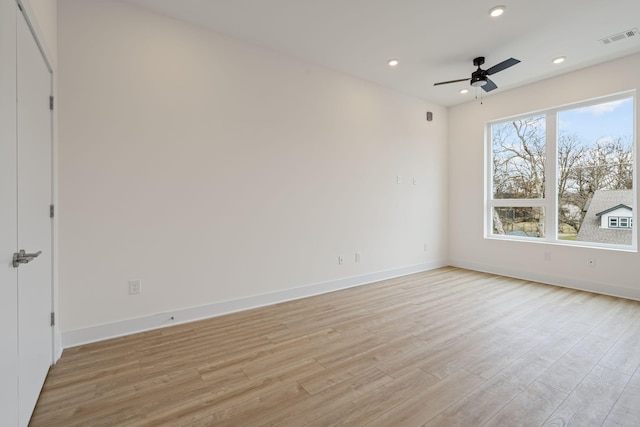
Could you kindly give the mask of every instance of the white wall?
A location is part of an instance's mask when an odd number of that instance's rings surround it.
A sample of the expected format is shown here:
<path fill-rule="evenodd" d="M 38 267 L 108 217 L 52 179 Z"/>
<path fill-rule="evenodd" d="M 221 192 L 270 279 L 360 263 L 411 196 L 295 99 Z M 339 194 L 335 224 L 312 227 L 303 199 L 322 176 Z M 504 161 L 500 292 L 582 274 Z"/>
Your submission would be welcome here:
<path fill-rule="evenodd" d="M 154 318 L 149 327 L 165 324 L 168 315 L 152 315 L 325 283 L 359 283 L 375 277 L 375 272 L 399 273 L 443 264 L 447 256 L 447 110 L 338 73 L 118 2 L 62 0 L 59 6 L 60 255 L 60 320 L 64 333 L 137 318 Z M 142 279 L 142 294 L 128 296 L 129 279 Z M 94 332 L 67 340 L 71 344 L 114 332 Z M 425 111 L 434 111 L 434 122 L 425 121 Z M 117 333 L 138 327 L 133 321 Z M 361 252 L 362 262 L 354 262 L 355 251 Z M 344 256 L 344 265 L 338 265 L 338 255 Z"/>
<path fill-rule="evenodd" d="M 450 108 L 449 113 L 449 137 L 450 151 L 449 164 L 450 262 L 455 265 L 576 288 L 640 299 L 640 257 L 638 253 L 572 247 L 539 243 L 522 243 L 483 239 L 484 125 L 487 121 L 634 89 L 640 87 L 640 54 L 631 56 L 495 95 L 486 98 L 482 106 L 478 101 Z M 596 258 L 595 268 L 587 268 L 587 258 Z M 551 252 L 551 261 L 545 261 L 544 252 Z M 636 172 L 636 189 L 639 178 Z"/>

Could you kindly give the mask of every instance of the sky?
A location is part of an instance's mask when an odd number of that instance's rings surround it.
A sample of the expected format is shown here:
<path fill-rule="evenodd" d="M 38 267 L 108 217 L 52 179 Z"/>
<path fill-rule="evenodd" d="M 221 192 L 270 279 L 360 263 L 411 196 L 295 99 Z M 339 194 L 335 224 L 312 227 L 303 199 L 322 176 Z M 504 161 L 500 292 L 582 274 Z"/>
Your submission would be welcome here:
<path fill-rule="evenodd" d="M 577 134 L 582 141 L 591 144 L 595 143 L 597 139 L 611 137 L 625 137 L 625 140 L 630 141 L 633 134 L 633 98 L 627 98 L 622 100 L 618 100 L 597 105 L 579 108 L 558 112 L 559 126 L 560 133 Z"/>

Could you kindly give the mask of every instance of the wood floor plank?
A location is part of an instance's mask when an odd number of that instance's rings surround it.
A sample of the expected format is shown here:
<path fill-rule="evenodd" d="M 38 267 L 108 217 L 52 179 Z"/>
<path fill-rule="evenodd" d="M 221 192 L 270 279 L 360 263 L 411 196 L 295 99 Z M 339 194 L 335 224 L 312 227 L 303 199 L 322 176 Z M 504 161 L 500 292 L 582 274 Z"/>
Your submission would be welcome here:
<path fill-rule="evenodd" d="M 566 324 L 564 328 L 543 339 L 538 346 L 534 347 L 521 358 L 528 360 L 532 363 L 542 364 L 550 367 L 564 356 L 570 350 L 584 338 L 593 328 L 590 326 L 576 322 L 571 322 Z"/>
<path fill-rule="evenodd" d="M 270 407 L 268 412 L 257 413 L 252 419 L 248 419 L 246 425 L 272 425 L 284 422 L 299 413 L 305 406 L 312 410 L 317 412 L 318 408 L 322 408 L 323 411 L 328 411 L 352 401 L 372 390 L 376 390 L 393 380 L 375 367 L 361 372 L 341 384 L 333 390 L 328 389 L 321 393 L 315 395 L 316 406 L 311 408 L 307 405 L 289 400 L 280 402 Z M 239 425 L 235 422 L 242 421 L 237 417 L 233 417 L 233 425 Z M 239 409 L 244 412 L 244 407 Z M 305 400 L 312 399 L 310 396 Z"/>
<path fill-rule="evenodd" d="M 374 420 L 387 410 L 394 407 L 404 401 L 410 396 L 436 383 L 438 379 L 419 369 L 414 369 L 403 376 L 388 382 L 382 387 L 378 387 L 363 395 L 347 402 L 333 410 L 327 410 L 323 406 L 323 411 L 318 413 L 319 417 L 307 425 L 311 427 L 321 427 L 331 425 L 351 425 L 358 426 Z M 300 418 L 291 418 L 286 424 L 290 426 L 302 425 L 305 420 Z"/>
<path fill-rule="evenodd" d="M 593 368 L 614 343 L 611 340 L 597 336 L 591 335 L 587 335 L 581 340 L 553 365 L 550 367 L 540 376 L 539 381 L 566 393 L 570 393 L 585 377 Z"/>
<path fill-rule="evenodd" d="M 638 425 L 640 393 L 640 303 L 452 267 L 448 267 L 302 299 L 67 349 L 58 363 L 50 370 L 30 426 L 182 426 L 243 425 L 320 426 L 343 425 L 368 426 L 533 425 Z"/>
<path fill-rule="evenodd" d="M 509 366 L 542 342 L 542 339 L 537 337 L 531 337 L 524 335 L 517 335 L 505 343 L 504 347 L 491 348 L 472 362 L 464 366 L 464 368 L 486 379 L 490 378 L 494 376 L 503 369 Z"/>
<path fill-rule="evenodd" d="M 552 415 L 545 421 L 544 426 L 565 426 L 571 425 L 598 426 L 602 424 L 620 396 L 629 381 L 630 377 L 613 370 L 599 366 L 596 366 L 585 378 L 581 384 L 575 389 Z"/>
<path fill-rule="evenodd" d="M 367 378 L 373 378 L 375 382 L 380 381 L 385 384 L 389 379 L 380 371 L 372 370 L 366 370 L 360 375 L 341 382 L 312 395 L 307 399 L 299 404 L 287 406 L 284 410 L 274 413 L 266 414 L 271 420 L 269 425 L 288 426 L 300 426 L 311 422 L 326 413 L 330 412 L 355 400 L 362 396 L 362 390 L 359 388 L 362 383 L 367 381 Z M 376 387 L 376 391 L 384 387 Z"/>
<path fill-rule="evenodd" d="M 640 369 L 635 374 L 627 386 L 604 422 L 603 427 L 622 426 L 640 426 Z"/>
<path fill-rule="evenodd" d="M 431 386 L 415 394 L 406 396 L 404 401 L 389 410 L 365 425 L 372 427 L 377 426 L 384 427 L 392 425 L 400 425 L 408 427 L 415 426 L 423 426 L 455 402 L 486 381 L 482 377 L 461 369 Z"/>
<path fill-rule="evenodd" d="M 604 338 L 617 339 L 621 337 L 631 325 L 631 324 L 637 320 L 640 315 L 640 309 L 639 311 L 640 302 L 630 301 L 625 301 L 625 304 L 620 304 L 614 313 L 598 325 L 598 327 L 591 332 L 594 335 L 600 336 Z"/>
<path fill-rule="evenodd" d="M 637 318 L 630 327 L 626 330 L 622 336 L 604 357 L 600 362 L 601 365 L 618 371 L 625 374 L 630 375 L 634 374 L 640 366 L 640 322 Z"/>
<path fill-rule="evenodd" d="M 567 394 L 545 384 L 536 381 L 528 387 L 505 406 L 493 417 L 482 426 L 485 427 L 502 427 L 507 426 L 530 427 L 537 427 L 541 425 L 566 398 Z"/>
<path fill-rule="evenodd" d="M 517 361 L 490 379 L 448 408 L 430 422 L 425 424 L 425 427 L 472 426 L 480 426 L 491 418 L 509 402 L 524 390 L 545 370 L 546 366 L 533 364 L 522 359 Z"/>

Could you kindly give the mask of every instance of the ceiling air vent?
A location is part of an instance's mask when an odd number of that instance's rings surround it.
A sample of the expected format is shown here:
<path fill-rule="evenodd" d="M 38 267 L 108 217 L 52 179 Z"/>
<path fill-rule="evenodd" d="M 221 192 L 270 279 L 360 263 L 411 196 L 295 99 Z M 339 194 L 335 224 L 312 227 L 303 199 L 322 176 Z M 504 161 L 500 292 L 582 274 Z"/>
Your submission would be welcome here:
<path fill-rule="evenodd" d="M 632 37 L 640 36 L 640 32 L 638 28 L 634 28 L 605 38 L 599 40 L 601 44 L 606 45 L 621 40 Z"/>

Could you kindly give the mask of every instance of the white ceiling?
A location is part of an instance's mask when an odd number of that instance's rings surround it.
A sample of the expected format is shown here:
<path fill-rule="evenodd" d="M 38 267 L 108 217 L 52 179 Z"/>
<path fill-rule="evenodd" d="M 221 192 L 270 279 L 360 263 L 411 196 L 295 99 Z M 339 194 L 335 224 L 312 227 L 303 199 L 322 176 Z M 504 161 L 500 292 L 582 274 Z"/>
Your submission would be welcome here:
<path fill-rule="evenodd" d="M 472 100 L 477 90 L 473 88 L 464 96 L 458 90 L 470 86 L 465 82 L 433 87 L 434 82 L 468 77 L 475 68 L 471 62 L 475 56 L 486 56 L 485 69 L 510 57 L 518 58 L 522 63 L 490 77 L 499 87 L 494 93 L 640 51 L 640 35 L 604 45 L 599 40 L 640 26 L 640 0 L 399 0 L 124 0 L 170 16 L 208 27 L 218 32 L 335 69 L 438 104 L 449 106 Z M 489 18 L 488 10 L 497 5 L 506 5 L 506 13 L 498 18 Z M 398 58 L 401 65 L 392 69 L 386 64 L 389 58 Z M 561 65 L 552 64 L 552 58 L 566 55 L 567 61 Z"/>

